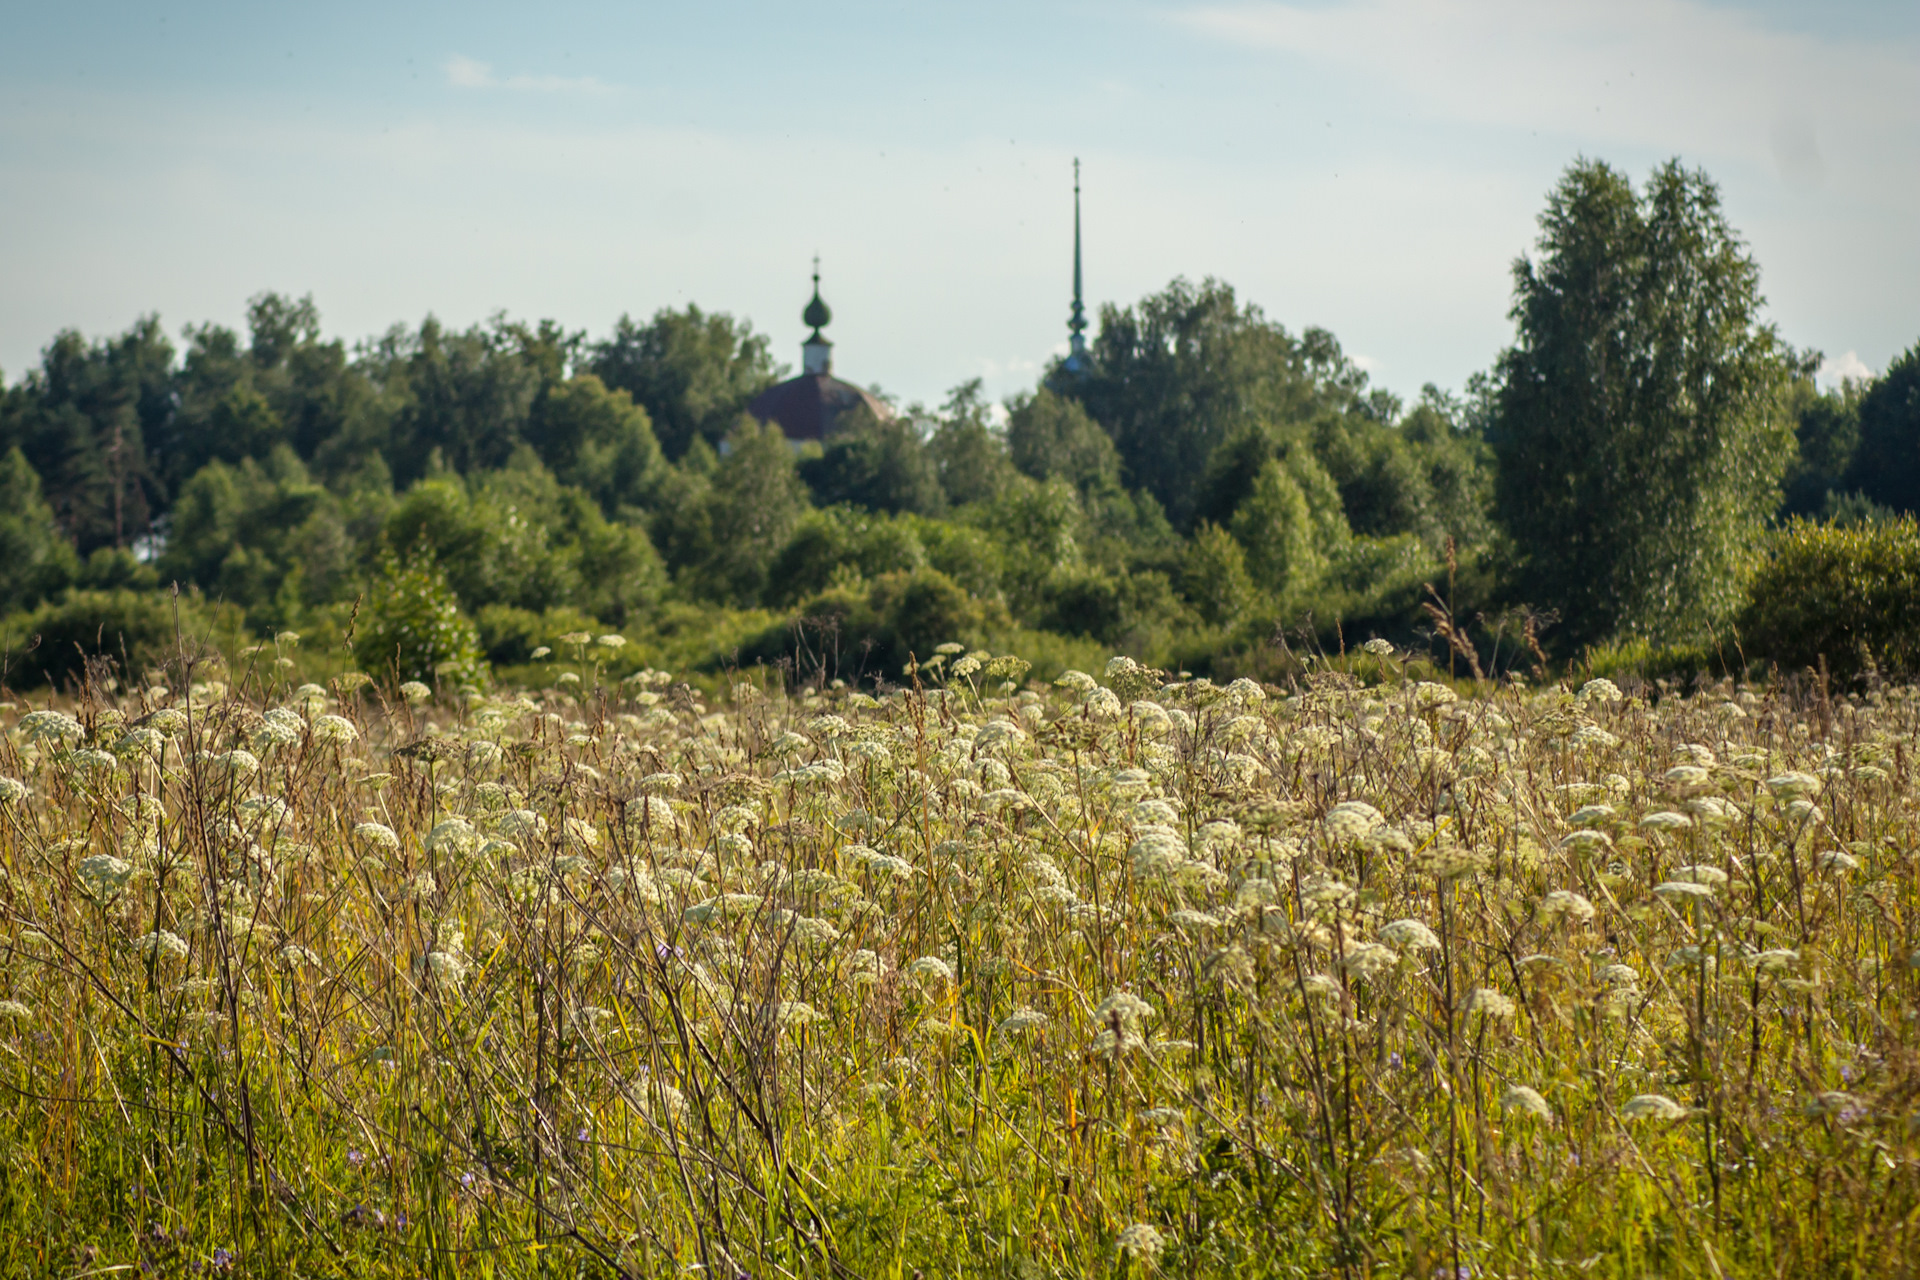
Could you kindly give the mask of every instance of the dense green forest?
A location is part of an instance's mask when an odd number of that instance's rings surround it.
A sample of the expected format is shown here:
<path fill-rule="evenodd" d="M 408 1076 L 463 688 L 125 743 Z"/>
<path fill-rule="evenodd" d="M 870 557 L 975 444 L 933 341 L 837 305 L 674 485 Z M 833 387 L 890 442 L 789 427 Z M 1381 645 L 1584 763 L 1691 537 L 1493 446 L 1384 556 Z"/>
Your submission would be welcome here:
<path fill-rule="evenodd" d="M 0 589 L 10 685 L 71 680 L 87 651 L 151 665 L 184 629 L 339 654 L 380 675 L 476 679 L 614 631 L 630 640 L 607 658 L 706 667 L 785 661 L 809 675 L 898 679 L 909 657 L 954 639 L 1065 664 L 1097 649 L 1199 672 L 1257 674 L 1375 637 L 1477 670 L 1582 656 L 1598 645 L 1702 645 L 1736 627 L 1774 530 L 1797 518 L 1856 527 L 1920 509 L 1920 345 L 1872 383 L 1816 388 L 1817 353 L 1791 350 L 1763 318 L 1758 272 L 1705 175 L 1669 163 L 1638 186 L 1609 165 L 1580 160 L 1549 195 L 1535 252 L 1514 265 L 1514 343 L 1456 395 L 1428 385 L 1411 403 L 1374 385 L 1324 329 L 1289 330 L 1217 280 L 1175 282 L 1133 305 L 1103 307 L 1089 371 L 1051 371 L 999 412 L 967 381 L 936 408 L 904 404 L 798 452 L 744 412 L 749 399 L 786 373 L 748 323 L 692 306 L 619 321 L 606 337 L 503 317 L 457 333 L 430 319 L 354 345 L 325 337 L 314 301 L 264 293 L 249 303 L 247 332 L 189 324 L 176 343 L 156 315 L 103 340 L 63 331 L 0 395 Z"/>

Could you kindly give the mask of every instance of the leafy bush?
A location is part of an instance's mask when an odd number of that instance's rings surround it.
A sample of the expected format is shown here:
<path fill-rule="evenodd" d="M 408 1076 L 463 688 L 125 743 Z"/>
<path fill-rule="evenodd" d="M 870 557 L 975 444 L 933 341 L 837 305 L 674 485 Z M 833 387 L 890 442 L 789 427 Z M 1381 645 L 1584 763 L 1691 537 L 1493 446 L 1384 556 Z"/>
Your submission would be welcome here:
<path fill-rule="evenodd" d="M 1227 531 L 1209 522 L 1203 522 L 1188 545 L 1181 572 L 1181 591 L 1204 622 L 1210 625 L 1226 624 L 1239 617 L 1251 601 L 1255 589 L 1246 567 L 1245 552 Z"/>
<path fill-rule="evenodd" d="M 972 597 L 950 578 L 934 569 L 882 574 L 869 586 L 831 588 L 807 600 L 785 624 L 767 629 L 740 649 L 740 661 L 788 664 L 801 678 L 898 679 L 910 658 L 927 659 L 941 643 L 976 640 L 986 628 L 1007 625 L 1003 612 L 991 604 Z"/>
<path fill-rule="evenodd" d="M 183 656 L 203 659 L 216 654 L 215 642 L 233 646 L 240 638 L 240 610 L 230 605 L 208 605 L 195 596 L 182 596 L 176 609 L 173 597 L 149 590 L 71 591 L 62 600 L 44 603 L 30 612 L 12 615 L 0 628 L 0 643 L 4 643 L 4 682 L 14 688 L 69 687 L 78 681 L 89 663 L 101 664 L 124 680 L 143 677 L 149 670 L 175 667 Z"/>
<path fill-rule="evenodd" d="M 1774 537 L 1771 556 L 1751 583 L 1738 627 L 1747 657 L 1765 659 L 1787 669 L 1817 666 L 1823 656 L 1833 674 L 1850 678 L 1871 664 L 1892 675 L 1920 672 L 1920 524 L 1909 515 L 1896 520 L 1842 527 L 1795 521 Z"/>
<path fill-rule="evenodd" d="M 1096 639 L 1108 645 L 1130 650 L 1138 649 L 1150 635 L 1180 617 L 1184 611 L 1166 575 L 1156 571 L 1103 573 L 1084 571 L 1062 572 L 1048 585 L 1048 605 L 1040 620 L 1042 629 L 1063 635 Z"/>
<path fill-rule="evenodd" d="M 873 578 L 888 572 L 910 571 L 926 564 L 927 554 L 910 523 L 850 507 L 837 507 L 808 513 L 775 560 L 769 574 L 767 597 L 774 605 L 791 605 L 848 578 Z"/>
<path fill-rule="evenodd" d="M 485 673 L 479 635 L 472 621 L 461 611 L 445 574 L 430 557 L 416 555 L 404 561 L 389 557 L 383 564 L 381 576 L 360 619 L 353 643 L 355 656 L 362 669 L 382 680 L 432 682 L 440 675 L 455 683 L 478 681 Z"/>
<path fill-rule="evenodd" d="M 604 629 L 598 621 L 576 609 L 562 606 L 538 613 L 508 605 L 493 604 L 480 608 L 475 619 L 481 649 L 489 662 L 497 666 L 519 665 L 531 661 L 533 651 L 540 646 L 557 647 L 559 636 L 576 632 L 598 633 Z"/>

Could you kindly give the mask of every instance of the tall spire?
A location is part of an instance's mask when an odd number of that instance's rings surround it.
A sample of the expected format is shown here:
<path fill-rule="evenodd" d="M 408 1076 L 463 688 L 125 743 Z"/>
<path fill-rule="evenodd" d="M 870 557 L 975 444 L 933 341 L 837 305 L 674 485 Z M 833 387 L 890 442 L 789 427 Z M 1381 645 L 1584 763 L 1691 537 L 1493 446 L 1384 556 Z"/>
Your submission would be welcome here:
<path fill-rule="evenodd" d="M 807 374 L 829 374 L 831 365 L 831 342 L 821 334 L 820 329 L 831 321 L 831 311 L 819 295 L 819 258 L 817 254 L 813 257 L 813 296 L 803 312 L 802 321 L 814 330 L 803 343 L 803 368 Z"/>
<path fill-rule="evenodd" d="M 1070 351 L 1064 366 L 1069 372 L 1081 373 L 1088 367 L 1089 359 L 1084 333 L 1087 326 L 1083 298 L 1082 257 L 1080 213 L 1080 161 L 1074 158 L 1074 228 L 1073 299 L 1069 323 L 1070 337 Z"/>

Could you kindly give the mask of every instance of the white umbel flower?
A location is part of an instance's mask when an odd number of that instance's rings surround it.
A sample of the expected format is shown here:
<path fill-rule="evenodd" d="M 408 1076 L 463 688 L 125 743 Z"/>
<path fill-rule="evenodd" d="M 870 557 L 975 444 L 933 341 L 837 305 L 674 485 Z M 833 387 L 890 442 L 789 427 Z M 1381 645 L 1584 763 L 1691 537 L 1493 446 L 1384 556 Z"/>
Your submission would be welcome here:
<path fill-rule="evenodd" d="M 1643 1094 L 1634 1096 L 1621 1106 L 1619 1115 L 1628 1120 L 1649 1120 L 1667 1122 L 1683 1119 L 1689 1114 L 1688 1108 L 1661 1094 Z"/>
<path fill-rule="evenodd" d="M 1568 890 L 1554 890 L 1545 895 L 1539 904 L 1538 913 L 1543 921 L 1565 918 L 1576 923 L 1586 923 L 1594 917 L 1595 910 L 1592 904 L 1584 895 Z"/>
<path fill-rule="evenodd" d="M 922 956 L 904 967 L 904 973 L 924 983 L 951 984 L 954 979 L 952 968 L 945 960 L 934 956 Z"/>
<path fill-rule="evenodd" d="M 1820 780 L 1814 776 L 1805 772 L 1789 771 L 1767 779 L 1765 786 L 1777 801 L 1786 802 L 1807 797 L 1818 791 L 1821 785 Z"/>
<path fill-rule="evenodd" d="M 1517 1007 L 1512 999 L 1496 989 L 1483 987 L 1474 989 L 1466 1002 L 1465 1011 L 1468 1015 L 1476 1015 L 1494 1019 L 1508 1019 L 1515 1015 Z"/>
<path fill-rule="evenodd" d="M 1550 1122 L 1555 1118 L 1551 1107 L 1537 1090 L 1524 1085 L 1512 1085 L 1505 1090 L 1501 1099 L 1502 1109 L 1510 1113 L 1517 1113 Z"/>
<path fill-rule="evenodd" d="M 358 823 L 353 829 L 352 834 L 355 840 L 372 847 L 395 852 L 399 847 L 398 835 L 387 825 L 371 821 Z"/>
<path fill-rule="evenodd" d="M 131 945 L 135 951 L 141 954 L 174 959 L 185 959 L 189 953 L 189 947 L 186 941 L 167 929 L 141 935 L 134 939 Z"/>
<path fill-rule="evenodd" d="M 112 855 L 100 854 L 83 859 L 79 864 L 77 872 L 88 895 L 98 901 L 106 901 L 118 895 L 125 887 L 135 870 L 132 864 Z"/>
<path fill-rule="evenodd" d="M 1143 1223 L 1134 1223 L 1122 1229 L 1117 1238 L 1118 1249 L 1125 1255 L 1150 1261 L 1156 1259 L 1165 1247 L 1164 1238 L 1153 1226 Z"/>
<path fill-rule="evenodd" d="M 1365 801 L 1349 800 L 1335 805 L 1329 810 L 1326 819 L 1327 830 L 1335 839 L 1346 841 L 1357 841 L 1363 839 L 1383 823 L 1384 819 L 1379 810 Z"/>
<path fill-rule="evenodd" d="M 1654 887 L 1653 892 L 1666 900 L 1677 903 L 1692 901 L 1712 900 L 1716 895 L 1713 886 L 1691 880 L 1665 882 Z"/>
<path fill-rule="evenodd" d="M 1376 979 L 1390 972 L 1399 962 L 1399 955 L 1393 948 L 1377 943 L 1359 943 L 1350 947 L 1342 958 L 1341 965 L 1353 977 L 1364 980 Z"/>
<path fill-rule="evenodd" d="M 1429 926 L 1419 920 L 1408 918 L 1394 921 L 1381 928 L 1379 935 L 1380 941 L 1401 951 L 1435 951 L 1441 949 L 1441 943 Z"/>

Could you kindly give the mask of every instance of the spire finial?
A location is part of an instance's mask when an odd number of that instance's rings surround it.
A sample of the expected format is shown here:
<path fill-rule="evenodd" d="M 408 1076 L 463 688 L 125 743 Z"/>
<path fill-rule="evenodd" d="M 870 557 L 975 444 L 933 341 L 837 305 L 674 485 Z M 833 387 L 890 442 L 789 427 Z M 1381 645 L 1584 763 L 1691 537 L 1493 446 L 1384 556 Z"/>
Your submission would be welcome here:
<path fill-rule="evenodd" d="M 1077 156 L 1074 160 L 1074 228 L 1073 299 L 1069 322 L 1070 338 L 1070 351 L 1064 367 L 1070 372 L 1079 373 L 1087 369 L 1088 355 L 1084 333 L 1087 326 L 1083 297 L 1082 256 L 1080 210 L 1080 162 Z"/>

